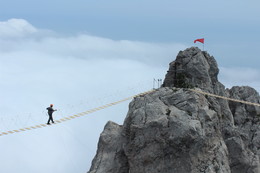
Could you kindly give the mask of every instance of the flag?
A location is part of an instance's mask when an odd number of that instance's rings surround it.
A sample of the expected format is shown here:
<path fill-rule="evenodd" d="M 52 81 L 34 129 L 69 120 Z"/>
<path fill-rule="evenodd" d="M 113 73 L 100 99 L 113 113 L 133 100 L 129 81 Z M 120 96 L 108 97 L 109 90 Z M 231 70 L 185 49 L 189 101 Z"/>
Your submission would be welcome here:
<path fill-rule="evenodd" d="M 202 39 L 198 39 L 194 40 L 194 43 L 198 42 L 196 41 L 203 43 L 204 45 L 204 38 L 200 38 Z"/>

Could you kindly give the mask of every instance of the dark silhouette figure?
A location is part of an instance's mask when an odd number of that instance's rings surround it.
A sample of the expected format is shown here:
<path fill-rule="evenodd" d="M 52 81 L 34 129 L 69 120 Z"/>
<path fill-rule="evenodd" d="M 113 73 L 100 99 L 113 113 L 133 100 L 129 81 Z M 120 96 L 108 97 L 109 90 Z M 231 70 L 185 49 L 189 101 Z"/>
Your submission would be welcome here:
<path fill-rule="evenodd" d="M 49 118 L 47 124 L 48 125 L 50 125 L 50 121 L 52 121 L 52 123 L 54 123 L 52 115 L 54 111 L 58 111 L 55 109 L 53 109 L 53 104 L 50 104 L 50 107 L 46 108 L 48 111 Z"/>

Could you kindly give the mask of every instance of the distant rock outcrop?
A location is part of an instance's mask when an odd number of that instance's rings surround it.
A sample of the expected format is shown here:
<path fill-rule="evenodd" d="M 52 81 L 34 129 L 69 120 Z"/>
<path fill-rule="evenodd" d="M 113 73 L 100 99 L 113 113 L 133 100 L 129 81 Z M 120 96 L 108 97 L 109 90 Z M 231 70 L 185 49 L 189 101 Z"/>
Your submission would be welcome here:
<path fill-rule="evenodd" d="M 260 173 L 260 108 L 255 106 L 242 104 L 200 94 L 191 91 L 187 89 L 193 87 L 198 88 L 204 91 L 219 95 L 252 102 L 260 103 L 260 96 L 253 88 L 247 87 L 234 87 L 228 90 L 219 82 L 217 77 L 219 70 L 215 59 L 206 52 L 194 47 L 193 47 L 180 52 L 175 60 L 171 63 L 162 87 L 154 92 L 146 95 L 137 97 L 130 103 L 128 113 L 123 125 L 121 126 L 109 121 L 103 131 L 100 137 L 97 153 L 92 163 L 89 173 L 190 173 Z"/>

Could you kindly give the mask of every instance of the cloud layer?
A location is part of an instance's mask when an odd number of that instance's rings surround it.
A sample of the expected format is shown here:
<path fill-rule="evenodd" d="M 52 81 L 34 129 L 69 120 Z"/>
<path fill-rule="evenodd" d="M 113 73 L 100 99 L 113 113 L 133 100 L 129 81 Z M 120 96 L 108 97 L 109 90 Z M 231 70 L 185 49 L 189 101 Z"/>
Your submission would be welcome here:
<path fill-rule="evenodd" d="M 89 35 L 80 35 L 67 37 L 61 36 L 53 32 L 42 29 L 38 29 L 25 20 L 21 19 L 11 19 L 0 23 L 0 39 L 1 79 L 0 83 L 3 93 L 2 97 L 5 98 L 5 104 L 2 104 L 3 110 L 9 110 L 6 112 L 13 113 L 19 110 L 24 111 L 26 105 L 32 101 L 35 105 L 43 103 L 49 100 L 57 101 L 62 100 L 66 100 L 71 103 L 71 98 L 76 99 L 81 96 L 83 91 L 95 89 L 104 90 L 104 88 L 116 90 L 145 80 L 151 80 L 155 77 L 163 77 L 164 69 L 161 73 L 157 73 L 163 68 L 168 68 L 168 63 L 173 60 L 172 56 L 177 54 L 177 52 L 186 47 L 181 44 L 173 44 L 151 43 L 123 40 L 115 40 Z M 12 106 L 22 103 L 18 110 Z"/>
<path fill-rule="evenodd" d="M 81 112 L 147 90 L 153 87 L 153 78 L 163 78 L 169 62 L 173 60 L 179 50 L 185 48 L 185 45 L 175 43 L 171 44 L 152 43 L 124 40 L 116 40 L 83 34 L 72 36 L 62 36 L 52 31 L 36 28 L 24 19 L 11 19 L 0 23 L 0 81 L 1 99 L 0 109 L 1 131 L 11 130 L 45 122 L 47 121 L 46 108 L 52 102 L 59 111 L 55 112 L 55 119 Z M 13 145 L 12 151 L 6 150 L 1 150 L 1 161 L 5 160 L 6 165 L 0 167 L 0 172 L 6 172 L 22 170 L 26 172 L 38 172 L 41 167 L 43 172 L 47 172 L 51 168 L 59 172 L 72 172 L 73 166 L 69 164 L 72 158 L 76 163 L 78 172 L 85 172 L 88 168 L 95 153 L 98 136 L 102 130 L 105 123 L 110 120 L 122 123 L 127 111 L 127 102 L 116 109 L 110 109 L 94 115 L 86 121 L 79 121 L 69 122 L 64 125 L 32 132 L 22 135 L 5 136 L 1 146 L 6 147 L 18 139 L 20 140 L 20 145 Z M 20 147 L 28 145 L 28 141 L 33 139 L 36 141 L 24 150 Z M 18 159 L 21 164 L 11 168 L 16 162 L 11 157 Z M 42 155 L 37 161 L 31 160 L 37 155 Z M 51 146 L 54 148 L 44 147 L 39 150 L 41 144 L 45 146 Z M 58 158 L 61 166 L 55 167 Z M 58 137 L 54 133 L 62 133 Z M 42 163 L 49 166 L 43 168 Z"/>
<path fill-rule="evenodd" d="M 65 58 L 79 58 L 88 60 L 95 59 L 106 59 L 117 60 L 128 59 L 142 62 L 158 66 L 158 64 L 163 65 L 167 64 L 174 54 L 175 54 L 181 49 L 185 48 L 185 45 L 177 43 L 170 44 L 141 42 L 137 41 L 121 40 L 114 40 L 90 35 L 82 34 L 76 36 L 66 37 L 60 36 L 51 31 L 36 28 L 26 21 L 22 19 L 11 19 L 4 22 L 0 22 L 0 37 L 1 45 L 0 49 L 1 53 L 12 53 L 1 57 L 15 56 L 15 52 L 24 57 L 33 54 L 46 57 L 52 57 L 64 59 Z M 38 57 L 32 57 L 36 59 Z"/>
<path fill-rule="evenodd" d="M 153 78 L 163 78 L 168 68 L 168 63 L 174 60 L 179 50 L 184 50 L 188 46 L 178 43 L 153 43 L 125 40 L 116 40 L 85 34 L 80 34 L 73 36 L 63 36 L 49 30 L 36 28 L 24 19 L 11 19 L 0 23 L 0 111 L 1 131 L 47 122 L 46 107 L 52 102 L 59 111 L 55 112 L 55 118 L 59 118 L 87 110 L 152 88 L 153 84 Z M 80 121 L 76 120 L 53 127 L 16 135 L 4 136 L 0 142 L 2 147 L 0 161 L 7 163 L 0 168 L 0 172 L 48 172 L 50 168 L 56 172 L 86 172 L 95 153 L 98 137 L 105 123 L 110 119 L 121 124 L 127 112 L 127 102 L 122 105 L 107 109 L 89 116 Z M 244 84 L 253 84 L 259 87 L 259 71 L 254 69 L 221 68 L 219 80 L 228 86 Z"/>
<path fill-rule="evenodd" d="M 10 20 L 2 22 L 0 22 L 0 38 L 18 38 L 25 37 L 28 35 L 29 35 L 33 34 L 37 32 L 37 29 L 34 27 L 29 23 L 25 20 L 21 19 L 10 19 Z"/>

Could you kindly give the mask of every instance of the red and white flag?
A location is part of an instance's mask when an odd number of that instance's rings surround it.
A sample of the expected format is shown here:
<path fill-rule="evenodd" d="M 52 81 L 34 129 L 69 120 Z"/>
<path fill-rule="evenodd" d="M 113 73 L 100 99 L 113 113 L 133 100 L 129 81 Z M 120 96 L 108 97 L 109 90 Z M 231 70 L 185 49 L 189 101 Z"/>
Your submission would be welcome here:
<path fill-rule="evenodd" d="M 194 43 L 198 42 L 196 41 L 203 43 L 204 45 L 204 38 L 200 38 L 202 39 L 198 39 L 194 40 Z"/>

